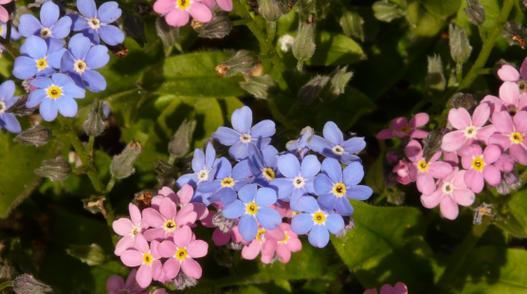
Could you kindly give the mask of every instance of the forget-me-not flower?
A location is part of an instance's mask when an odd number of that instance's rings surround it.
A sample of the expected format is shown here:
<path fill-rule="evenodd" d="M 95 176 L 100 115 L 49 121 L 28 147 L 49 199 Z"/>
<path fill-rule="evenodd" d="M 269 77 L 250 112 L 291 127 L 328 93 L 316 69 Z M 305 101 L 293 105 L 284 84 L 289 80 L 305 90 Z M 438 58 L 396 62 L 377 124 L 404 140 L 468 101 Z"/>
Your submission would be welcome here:
<path fill-rule="evenodd" d="M 60 68 L 60 63 L 65 50 L 62 45 L 56 42 L 52 42 L 48 44 L 42 38 L 35 36 L 30 36 L 24 42 L 20 49 L 22 56 L 19 56 L 15 59 L 13 71 L 13 75 L 19 79 L 24 80 L 32 78 L 36 76 L 45 76 L 55 72 L 55 70 Z"/>
<path fill-rule="evenodd" d="M 125 37 L 124 33 L 116 26 L 112 24 L 121 16 L 122 12 L 117 2 L 111 1 L 103 3 L 98 9 L 94 0 L 77 0 L 77 7 L 80 13 L 80 15 L 74 20 L 73 30 L 82 32 L 88 36 L 93 42 L 98 44 L 101 40 L 108 45 L 115 46 L 123 42 Z"/>
<path fill-rule="evenodd" d="M 308 155 L 303 158 L 302 163 L 294 154 L 286 154 L 278 157 L 277 166 L 279 171 L 284 177 L 277 178 L 271 183 L 278 187 L 278 195 L 281 200 L 290 200 L 291 206 L 294 210 L 296 200 L 305 194 L 314 192 L 313 185 L 315 176 L 319 173 L 321 165 L 319 161 L 315 155 Z"/>
<path fill-rule="evenodd" d="M 252 145 L 249 158 L 250 167 L 252 172 L 255 177 L 255 181 L 262 186 L 269 186 L 272 181 L 277 178 L 277 165 L 278 151 L 275 147 L 270 145 L 267 145 L 260 149 Z"/>
<path fill-rule="evenodd" d="M 348 163 L 360 159 L 356 154 L 363 150 L 367 146 L 363 137 L 353 137 L 347 140 L 344 140 L 343 133 L 334 122 L 330 121 L 324 125 L 323 132 L 323 137 L 316 135 L 312 137 L 309 145 L 311 149 L 328 157 L 336 158 L 337 159 L 344 163 Z"/>
<path fill-rule="evenodd" d="M 238 163 L 233 167 L 227 159 L 222 157 L 218 161 L 215 179 L 202 183 L 199 187 L 200 192 L 212 194 L 210 198 L 211 201 L 219 201 L 224 205 L 228 204 L 236 198 L 236 191 L 240 190 L 245 185 L 251 181 L 252 174 L 247 159 Z"/>
<path fill-rule="evenodd" d="M 31 14 L 25 14 L 20 17 L 19 31 L 22 36 L 27 37 L 35 35 L 40 37 L 46 40 L 50 39 L 61 40 L 67 37 L 70 33 L 72 22 L 71 18 L 67 16 L 60 17 L 60 7 L 51 1 L 48 1 L 42 5 L 40 12 L 40 20 Z"/>
<path fill-rule="evenodd" d="M 19 133 L 21 130 L 21 126 L 17 119 L 15 115 L 9 112 L 10 108 L 16 103 L 19 97 L 14 96 L 15 92 L 15 83 L 11 79 L 0 84 L 0 129 L 4 128 L 8 131 L 12 133 Z"/>

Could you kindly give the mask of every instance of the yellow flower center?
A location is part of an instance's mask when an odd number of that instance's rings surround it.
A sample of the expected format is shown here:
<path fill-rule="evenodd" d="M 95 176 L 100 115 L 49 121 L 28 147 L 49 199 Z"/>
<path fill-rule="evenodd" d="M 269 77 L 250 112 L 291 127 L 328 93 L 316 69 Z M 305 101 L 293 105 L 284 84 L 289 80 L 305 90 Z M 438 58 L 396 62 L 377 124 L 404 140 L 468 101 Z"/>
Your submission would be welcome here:
<path fill-rule="evenodd" d="M 36 61 L 36 66 L 38 71 L 40 71 L 44 70 L 48 68 L 48 62 L 46 57 L 44 57 L 37 60 Z"/>
<path fill-rule="evenodd" d="M 277 242 L 280 244 L 287 244 L 290 239 L 290 235 L 286 232 L 284 232 L 284 238 L 281 240 Z"/>
<path fill-rule="evenodd" d="M 199 171 L 197 175 L 197 178 L 199 182 L 202 182 L 208 180 L 209 175 L 207 170 L 206 169 L 202 169 L 204 170 Z"/>
<path fill-rule="evenodd" d="M 252 138 L 253 137 L 249 134 L 244 134 L 240 135 L 240 140 L 242 143 L 246 143 L 247 144 L 251 142 Z"/>
<path fill-rule="evenodd" d="M 164 222 L 163 227 L 164 230 L 169 233 L 173 232 L 177 229 L 177 225 L 175 221 L 173 219 L 169 219 Z"/>
<path fill-rule="evenodd" d="M 143 254 L 143 264 L 148 265 L 146 266 L 150 266 L 153 263 L 154 259 L 153 255 L 149 252 Z"/>
<path fill-rule="evenodd" d="M 93 29 L 96 30 L 100 28 L 101 27 L 101 23 L 99 19 L 95 18 L 92 18 L 88 20 L 88 24 L 92 30 Z"/>
<path fill-rule="evenodd" d="M 524 140 L 524 138 L 522 134 L 518 132 L 514 132 L 510 134 L 510 141 L 514 144 L 522 144 Z"/>
<path fill-rule="evenodd" d="M 276 176 L 275 172 L 272 168 L 266 167 L 264 168 L 262 168 L 262 174 L 265 179 L 270 182 L 270 181 L 274 180 Z"/>
<path fill-rule="evenodd" d="M 46 89 L 47 97 L 53 100 L 60 99 L 58 98 L 62 97 L 63 91 L 61 87 L 55 85 L 51 85 Z"/>
<path fill-rule="evenodd" d="M 417 168 L 419 171 L 424 173 L 428 171 L 430 166 L 429 167 L 429 163 L 424 159 L 422 159 L 417 162 Z"/>
<path fill-rule="evenodd" d="M 174 258 L 181 262 L 185 260 L 188 256 L 188 252 L 186 248 L 184 247 L 180 248 L 179 247 L 174 255 Z"/>
<path fill-rule="evenodd" d="M 486 164 L 482 155 L 480 155 L 474 157 L 471 164 L 471 168 L 479 172 L 482 172 L 484 169 L 486 165 Z"/>
<path fill-rule="evenodd" d="M 464 133 L 465 137 L 470 138 L 475 138 L 477 134 L 477 129 L 476 127 L 471 125 L 465 128 Z"/>
<path fill-rule="evenodd" d="M 324 225 L 326 221 L 327 217 L 327 214 L 322 211 L 319 210 L 319 211 L 313 213 L 312 215 L 312 219 L 315 225 Z"/>
<path fill-rule="evenodd" d="M 191 3 L 190 2 L 192 1 L 188 0 L 177 0 L 176 3 L 177 7 L 180 9 L 185 10 L 189 7 Z"/>
<path fill-rule="evenodd" d="M 335 145 L 332 149 L 332 152 L 336 155 L 343 155 L 344 153 L 344 149 L 343 147 L 339 145 Z"/>
<path fill-rule="evenodd" d="M 252 202 L 246 203 L 245 206 L 245 213 L 249 215 L 253 216 L 257 214 L 259 210 L 259 206 L 253 201 Z"/>
<path fill-rule="evenodd" d="M 76 60 L 74 64 L 74 71 L 79 74 L 83 74 L 86 70 L 87 69 L 87 65 L 84 61 L 79 59 L 80 60 Z"/>
<path fill-rule="evenodd" d="M 266 230 L 263 228 L 259 228 L 256 236 L 256 240 L 260 241 L 264 241 L 265 240 L 265 236 Z"/>
<path fill-rule="evenodd" d="M 235 184 L 235 180 L 231 177 L 225 177 L 221 182 L 221 187 L 226 188 L 232 188 Z"/>
<path fill-rule="evenodd" d="M 305 179 L 303 177 L 299 176 L 298 176 L 293 179 L 293 186 L 298 189 L 303 188 L 305 185 Z"/>
<path fill-rule="evenodd" d="M 345 196 L 347 191 L 346 186 L 345 184 L 341 182 L 338 182 L 334 184 L 332 188 L 332 193 L 338 198 Z"/>
<path fill-rule="evenodd" d="M 45 39 L 49 38 L 50 36 L 51 38 L 52 32 L 49 28 L 44 27 L 42 28 L 41 28 L 40 32 L 40 36 Z"/>

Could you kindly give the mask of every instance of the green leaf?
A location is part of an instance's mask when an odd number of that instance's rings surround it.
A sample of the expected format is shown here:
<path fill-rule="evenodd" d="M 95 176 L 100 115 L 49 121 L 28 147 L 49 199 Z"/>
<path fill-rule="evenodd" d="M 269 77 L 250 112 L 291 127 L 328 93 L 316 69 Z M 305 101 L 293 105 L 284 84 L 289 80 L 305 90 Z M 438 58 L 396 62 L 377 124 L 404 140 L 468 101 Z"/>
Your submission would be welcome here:
<path fill-rule="evenodd" d="M 447 1 L 441 0 L 424 0 L 422 2 L 425 8 L 433 15 L 440 18 L 445 19 L 451 15 L 457 12 L 461 4 L 462 0 L 451 0 Z"/>
<path fill-rule="evenodd" d="M 12 136 L 4 132 L 0 132 L 0 165 L 2 168 L 0 172 L 0 218 L 6 218 L 13 209 L 27 197 L 28 197 L 37 186 L 41 178 L 35 174 L 34 170 L 40 167 L 42 161 L 51 155 L 50 150 L 52 149 L 50 145 L 38 148 L 13 142 Z"/>
<path fill-rule="evenodd" d="M 211 51 L 209 52 L 201 52 L 177 55 L 166 59 L 163 68 L 164 77 L 166 80 L 160 87 L 157 92 L 161 94 L 170 94 L 178 96 L 197 97 L 216 97 L 239 96 L 244 94 L 243 90 L 238 86 L 239 78 L 222 78 L 215 72 L 215 67 L 230 57 L 228 53 L 217 51 Z"/>
<path fill-rule="evenodd" d="M 501 217 L 497 219 L 496 224 L 501 228 L 512 234 L 513 236 L 521 238 L 527 238 L 527 194 L 523 191 L 519 191 L 510 196 L 510 199 L 507 204 L 508 210 L 511 215 L 506 215 Z"/>
<path fill-rule="evenodd" d="M 314 55 L 308 63 L 310 65 L 322 65 L 326 66 L 333 65 L 345 65 L 358 62 L 358 61 L 366 59 L 367 57 L 360 45 L 351 38 L 343 34 L 334 34 L 324 31 L 317 35 L 316 42 L 317 48 Z"/>
<path fill-rule="evenodd" d="M 423 239 L 424 227 L 424 220 L 419 210 L 415 208 L 405 207 L 375 207 L 361 202 L 353 201 L 355 210 L 353 219 L 356 226 L 341 238 L 333 238 L 332 242 L 339 255 L 348 268 L 353 272 L 364 287 L 369 288 L 388 283 L 394 284 L 399 281 L 404 281 L 412 291 L 426 290 L 433 281 L 434 275 L 430 261 L 431 257 L 431 251 Z"/>
<path fill-rule="evenodd" d="M 212 135 L 216 130 L 216 129 L 224 124 L 223 115 L 220 105 L 216 99 L 209 99 L 205 100 L 201 99 L 196 101 L 194 105 L 195 112 L 195 116 L 198 123 L 197 128 L 195 134 L 196 142 L 196 146 L 202 146 L 205 142 L 209 140 Z"/>

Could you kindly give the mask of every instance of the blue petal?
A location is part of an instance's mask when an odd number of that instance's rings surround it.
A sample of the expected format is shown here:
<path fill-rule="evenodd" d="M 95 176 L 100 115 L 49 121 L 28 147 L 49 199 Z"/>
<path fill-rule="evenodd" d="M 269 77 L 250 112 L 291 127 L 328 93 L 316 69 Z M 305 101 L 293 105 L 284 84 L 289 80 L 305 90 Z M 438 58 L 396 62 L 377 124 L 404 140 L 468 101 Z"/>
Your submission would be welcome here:
<path fill-rule="evenodd" d="M 256 216 L 256 217 L 258 221 L 261 225 L 263 227 L 266 229 L 271 230 L 277 227 L 282 221 L 280 214 L 275 210 L 271 208 L 267 207 L 261 207 L 258 212 Z"/>
<path fill-rule="evenodd" d="M 306 197 L 301 197 L 298 201 L 298 206 L 301 211 L 312 213 L 318 210 L 319 210 L 319 206 L 317 202 L 314 197 L 308 196 L 304 196 Z"/>
<path fill-rule="evenodd" d="M 232 174 L 233 178 L 239 181 L 247 178 L 251 176 L 252 174 L 251 175 L 250 165 L 248 160 L 243 160 L 239 162 L 233 167 Z"/>
<path fill-rule="evenodd" d="M 92 45 L 90 39 L 86 37 L 82 34 L 76 34 L 71 38 L 69 42 L 68 47 L 70 51 L 74 57 L 74 59 L 80 59 L 85 60 L 86 56 Z"/>
<path fill-rule="evenodd" d="M 241 217 L 238 227 L 240 233 L 244 240 L 248 242 L 253 240 L 256 236 L 257 232 L 257 225 L 256 220 L 252 217 L 245 215 Z"/>
<path fill-rule="evenodd" d="M 192 161 L 192 168 L 194 172 L 198 172 L 202 170 L 205 166 L 205 160 L 203 152 L 201 149 L 195 149 L 194 154 Z"/>
<path fill-rule="evenodd" d="M 102 40 L 107 44 L 111 46 L 115 46 L 122 43 L 124 41 L 125 37 L 124 33 L 118 28 L 116 26 L 110 25 L 105 25 L 107 26 L 102 26 L 99 30 L 99 35 Z"/>
<path fill-rule="evenodd" d="M 349 216 L 353 214 L 353 208 L 349 202 L 350 201 L 346 198 L 340 198 L 335 201 L 335 205 L 334 208 L 338 214 L 345 216 Z"/>
<path fill-rule="evenodd" d="M 210 193 L 218 191 L 221 188 L 219 179 L 216 181 L 207 181 L 200 183 L 200 185 L 198 187 L 199 191 L 202 192 Z"/>
<path fill-rule="evenodd" d="M 246 203 L 250 202 L 254 200 L 257 193 L 257 185 L 255 184 L 248 184 L 241 188 L 238 193 L 238 197 L 245 203 Z"/>
<path fill-rule="evenodd" d="M 10 113 L 4 113 L 0 115 L 0 119 L 3 123 L 3 127 L 12 133 L 20 133 L 21 131 L 21 126 L 20 124 L 14 115 Z"/>
<path fill-rule="evenodd" d="M 267 207 L 272 205 L 277 202 L 277 197 L 276 193 L 273 189 L 269 188 L 260 188 L 256 194 L 256 199 L 255 197 L 256 202 L 258 205 Z"/>
<path fill-rule="evenodd" d="M 344 228 L 344 223 L 343 218 L 339 215 L 334 213 L 330 213 L 327 218 L 326 222 L 326 226 L 329 231 L 334 234 L 339 234 Z"/>
<path fill-rule="evenodd" d="M 33 36 L 29 36 L 23 44 L 20 49 L 20 53 L 28 55 L 34 59 L 38 59 L 46 56 L 48 48 L 48 47 L 45 41 L 39 37 Z"/>
<path fill-rule="evenodd" d="M 15 84 L 12 80 L 8 80 L 0 84 L 0 100 L 5 100 L 14 96 L 15 90 Z"/>
<path fill-rule="evenodd" d="M 103 91 L 106 89 L 107 85 L 106 81 L 103 75 L 98 72 L 94 70 L 88 70 L 82 74 L 82 78 L 85 83 L 86 83 L 87 87 L 88 90 L 95 93 Z"/>
<path fill-rule="evenodd" d="M 309 243 L 315 247 L 319 248 L 323 248 L 324 247 L 328 244 L 329 240 L 329 234 L 328 229 L 324 226 L 315 225 L 309 233 L 308 237 Z"/>
<path fill-rule="evenodd" d="M 41 6 L 40 13 L 40 19 L 43 26 L 48 28 L 52 26 L 56 23 L 58 19 L 60 14 L 59 7 L 52 1 L 47 1 Z"/>
<path fill-rule="evenodd" d="M 102 45 L 96 45 L 91 48 L 88 52 L 85 59 L 87 64 L 90 69 L 98 69 L 103 67 L 108 63 L 110 58 L 109 56 L 107 47 Z"/>
<path fill-rule="evenodd" d="M 228 146 L 230 146 L 234 144 L 240 140 L 240 134 L 234 130 L 230 128 L 224 127 L 219 127 L 216 131 L 213 136 L 216 139 L 222 144 Z"/>
<path fill-rule="evenodd" d="M 229 219 L 236 219 L 242 216 L 243 213 L 245 208 L 244 209 L 244 204 L 239 200 L 235 200 L 224 208 L 222 212 L 224 216 L 225 217 Z"/>
<path fill-rule="evenodd" d="M 323 161 L 322 166 L 322 171 L 326 173 L 329 177 L 333 183 L 338 182 L 342 182 L 342 169 L 341 165 L 338 160 L 337 160 L 333 158 L 327 158 Z"/>
<path fill-rule="evenodd" d="M 362 164 L 359 162 L 351 162 L 344 170 L 343 175 L 346 186 L 351 186 L 356 185 L 361 182 L 364 176 L 364 170 Z"/>
<path fill-rule="evenodd" d="M 243 106 L 232 113 L 231 119 L 231 123 L 234 129 L 239 132 L 242 133 L 250 133 L 251 128 L 252 124 L 252 112 L 250 108 L 246 106 Z"/>
<path fill-rule="evenodd" d="M 218 170 L 216 176 L 217 179 L 222 179 L 226 177 L 228 177 L 232 175 L 232 168 L 231 164 L 226 158 L 222 157 L 218 160 Z"/>
<path fill-rule="evenodd" d="M 70 85 L 70 84 L 74 84 L 73 80 L 68 75 L 61 73 L 56 73 L 51 76 L 51 79 L 54 84 L 64 88 Z"/>
<path fill-rule="evenodd" d="M 61 115 L 65 117 L 73 117 L 77 114 L 78 108 L 76 101 L 73 98 L 65 96 L 67 97 L 62 97 L 58 102 L 58 109 Z"/>
<path fill-rule="evenodd" d="M 343 144 L 344 149 L 349 153 L 354 154 L 356 154 L 363 150 L 366 147 L 366 143 L 363 137 L 354 137 L 345 141 Z"/>
<path fill-rule="evenodd" d="M 67 16 L 63 16 L 65 17 L 60 18 L 54 26 L 53 25 L 52 31 L 52 35 L 53 37 L 58 39 L 62 39 L 66 38 L 69 34 L 71 30 L 72 22 L 71 18 Z"/>
<path fill-rule="evenodd" d="M 251 130 L 251 135 L 254 137 L 270 137 L 274 135 L 276 131 L 274 122 L 270 120 L 264 120 L 254 125 Z"/>
<path fill-rule="evenodd" d="M 98 16 L 102 23 L 106 23 L 107 24 L 115 22 L 121 15 L 122 11 L 119 7 L 118 3 L 114 1 L 104 3 L 99 7 L 98 12 Z"/>
<path fill-rule="evenodd" d="M 210 143 L 208 143 L 206 148 L 205 157 L 205 164 L 208 169 L 212 169 L 216 160 L 216 152 L 213 145 Z"/>
<path fill-rule="evenodd" d="M 300 164 L 298 158 L 292 154 L 287 154 L 280 156 L 277 161 L 277 166 L 280 173 L 289 178 L 293 178 L 299 175 L 300 171 Z"/>
<path fill-rule="evenodd" d="M 277 161 L 278 150 L 274 147 L 270 145 L 269 145 L 262 148 L 261 151 L 263 157 L 264 165 L 267 167 L 276 167 Z"/>
<path fill-rule="evenodd" d="M 40 114 L 42 118 L 46 121 L 52 121 L 56 118 L 58 113 L 58 109 L 57 105 L 54 100 L 48 99 L 43 99 L 40 105 Z"/>
<path fill-rule="evenodd" d="M 320 171 L 321 165 L 319 161 L 315 155 L 307 155 L 302 161 L 301 168 L 301 172 L 304 177 L 309 177 L 307 178 L 313 177 L 319 173 Z"/>
<path fill-rule="evenodd" d="M 71 83 L 64 86 L 64 94 L 71 97 L 80 99 L 85 97 L 85 90 L 76 85 L 74 82 Z M 53 79 L 55 79 L 55 75 L 54 74 Z"/>
<path fill-rule="evenodd" d="M 89 26 L 86 19 L 83 17 L 75 17 L 75 19 L 72 19 L 73 23 L 73 31 L 77 32 L 79 31 L 83 31 L 89 29 Z"/>
<path fill-rule="evenodd" d="M 29 94 L 28 99 L 26 103 L 26 107 L 29 108 L 33 108 L 39 105 L 46 96 L 46 91 L 42 89 L 38 89 L 33 91 Z"/>
<path fill-rule="evenodd" d="M 373 193 L 373 191 L 370 187 L 363 185 L 358 185 L 352 187 L 347 190 L 347 196 L 352 199 L 361 200 L 366 200 L 370 198 Z"/>
<path fill-rule="evenodd" d="M 299 214 L 301 215 L 294 216 L 291 222 L 291 227 L 294 232 L 298 234 L 305 234 L 307 233 L 313 228 L 314 224 L 311 215 L 307 214 Z"/>
<path fill-rule="evenodd" d="M 311 139 L 309 143 L 309 148 L 319 153 L 323 153 L 326 150 L 331 150 L 332 146 L 332 144 L 327 140 L 317 135 L 314 135 Z"/>
<path fill-rule="evenodd" d="M 249 144 L 240 142 L 237 142 L 229 148 L 229 153 L 234 159 L 239 160 L 247 158 L 249 154 Z"/>
<path fill-rule="evenodd" d="M 74 72 L 74 67 L 75 59 L 71 54 L 71 52 L 67 51 L 63 56 L 61 62 L 61 70 L 64 72 Z"/>
<path fill-rule="evenodd" d="M 51 79 L 47 77 L 38 77 L 40 78 L 32 79 L 30 83 L 33 87 L 41 89 L 46 88 L 52 84 L 53 83 Z"/>
<path fill-rule="evenodd" d="M 82 15 L 86 17 L 92 18 L 97 16 L 97 11 L 96 4 L 94 0 L 77 0 L 77 8 Z"/>
<path fill-rule="evenodd" d="M 176 182 L 179 187 L 180 187 L 186 184 L 190 184 L 197 181 L 196 177 L 194 173 L 188 173 L 190 174 L 185 174 L 179 177 Z"/>
<path fill-rule="evenodd" d="M 293 187 L 292 183 L 290 179 L 282 178 L 278 178 L 272 181 L 272 185 L 277 187 L 278 189 L 278 196 L 280 200 L 287 200 L 290 198 L 293 188 Z"/>
<path fill-rule="evenodd" d="M 213 197 L 214 201 L 218 201 L 224 206 L 225 206 L 231 203 L 236 200 L 236 192 L 233 190 L 229 188 L 223 188 L 218 191 Z"/>
<path fill-rule="evenodd" d="M 318 197 L 318 201 L 320 205 L 323 209 L 329 210 L 333 210 L 336 206 L 337 198 L 332 194 L 322 194 Z"/>
<path fill-rule="evenodd" d="M 61 65 L 61 61 L 63 56 L 66 51 L 65 49 L 61 49 L 50 53 L 47 58 L 50 66 L 56 69 L 60 69 Z"/>
<path fill-rule="evenodd" d="M 25 14 L 20 17 L 20 23 L 18 28 L 21 35 L 25 37 L 28 37 L 39 33 L 41 28 L 41 24 L 37 18 L 30 14 Z"/>
<path fill-rule="evenodd" d="M 323 134 L 324 138 L 325 138 L 333 144 L 335 145 L 339 144 L 339 145 L 343 143 L 343 135 L 341 131 L 335 123 L 331 121 L 328 121 L 324 126 L 323 130 Z"/>
<path fill-rule="evenodd" d="M 37 73 L 37 69 L 36 65 L 35 60 L 29 57 L 25 56 L 20 56 L 15 59 L 15 60 L 13 68 L 13 75 L 17 78 L 23 80 L 29 79 L 29 78 L 33 77 Z"/>
<path fill-rule="evenodd" d="M 332 189 L 334 182 L 325 174 L 319 174 L 315 179 L 314 184 L 314 188 L 317 194 L 321 195 L 324 194 L 330 193 Z"/>

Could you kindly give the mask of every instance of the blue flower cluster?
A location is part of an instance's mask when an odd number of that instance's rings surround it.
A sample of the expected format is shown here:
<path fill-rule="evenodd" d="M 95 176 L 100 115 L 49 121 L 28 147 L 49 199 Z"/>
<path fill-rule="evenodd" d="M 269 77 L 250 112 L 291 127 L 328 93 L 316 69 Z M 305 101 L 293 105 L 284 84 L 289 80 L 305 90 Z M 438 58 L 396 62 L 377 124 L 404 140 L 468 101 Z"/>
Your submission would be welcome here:
<path fill-rule="evenodd" d="M 47 1 L 41 6 L 39 18 L 29 14 L 25 14 L 20 17 L 19 26 L 12 29 L 11 39 L 15 40 L 20 37 L 24 38 L 19 55 L 14 62 L 13 75 L 27 84 L 26 89 L 30 92 L 26 105 L 29 109 L 39 107 L 39 111 L 43 119 L 47 121 L 54 121 L 58 114 L 67 117 L 74 117 L 77 113 L 77 103 L 75 99 L 81 99 L 85 97 L 85 90 L 96 93 L 105 90 L 107 86 L 105 78 L 98 71 L 108 63 L 110 58 L 107 46 L 116 46 L 124 41 L 125 35 L 117 26 L 113 25 L 120 17 L 122 13 L 117 2 L 113 1 L 103 3 L 98 9 L 94 0 L 77 0 L 78 13 L 74 13 L 61 16 L 61 8 L 52 1 Z M 0 24 L 4 33 L 5 24 Z M 0 37 L 5 38 L 5 34 L 1 33 Z"/>
<path fill-rule="evenodd" d="M 275 123 L 268 119 L 253 125 L 252 110 L 245 106 L 234 111 L 231 118 L 232 128 L 220 127 L 212 137 L 221 144 L 227 146 L 232 162 L 226 157 L 218 157 L 212 143 L 208 144 L 204 152 L 200 149 L 195 150 L 192 165 L 193 172 L 182 176 L 177 180 L 178 185 L 191 184 L 196 189 L 195 200 L 222 209 L 223 217 L 237 221 L 238 230 L 242 238 L 247 242 L 254 240 L 261 229 L 271 230 L 290 219 L 292 230 L 298 234 L 307 234 L 310 243 L 318 248 L 328 245 L 330 234 L 342 234 L 354 210 L 348 199 L 367 200 L 372 194 L 371 188 L 360 184 L 364 175 L 363 167 L 357 154 L 367 146 L 363 138 L 355 137 L 345 140 L 342 132 L 334 122 L 327 122 L 324 127 L 322 136 L 315 135 L 313 129 L 309 127 L 303 129 L 299 138 L 287 144 L 287 151 L 281 152 L 271 145 L 271 139 L 275 132 Z"/>

